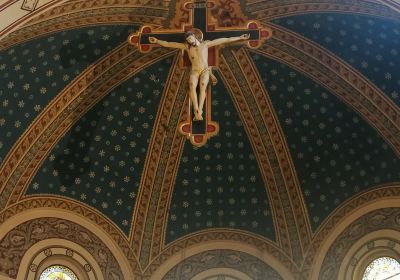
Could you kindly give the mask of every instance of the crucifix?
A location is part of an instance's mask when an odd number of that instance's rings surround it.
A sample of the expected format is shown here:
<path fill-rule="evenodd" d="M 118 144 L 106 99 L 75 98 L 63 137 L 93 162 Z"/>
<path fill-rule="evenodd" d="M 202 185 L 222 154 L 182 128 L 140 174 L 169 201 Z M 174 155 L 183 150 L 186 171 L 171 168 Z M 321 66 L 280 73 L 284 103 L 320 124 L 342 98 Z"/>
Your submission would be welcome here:
<path fill-rule="evenodd" d="M 266 28 L 259 28 L 259 24 L 254 21 L 249 21 L 245 27 L 228 27 L 220 28 L 210 22 L 208 10 L 214 8 L 214 2 L 203 0 L 195 0 L 185 4 L 184 8 L 190 11 L 189 23 L 185 25 L 179 30 L 152 30 L 152 26 L 143 26 L 139 32 L 130 35 L 128 39 L 129 43 L 138 47 L 141 52 L 147 52 L 156 46 L 160 46 L 178 49 L 182 51 L 182 58 L 180 64 L 183 68 L 190 67 L 190 74 L 188 86 L 189 100 L 189 107 L 187 120 L 179 125 L 179 129 L 180 133 L 190 139 L 191 143 L 196 146 L 203 146 L 209 138 L 217 134 L 219 130 L 219 125 L 211 119 L 211 86 L 216 83 L 216 79 L 212 72 L 212 67 L 218 67 L 218 48 L 224 44 L 242 41 L 246 41 L 249 48 L 257 48 L 267 39 L 271 37 L 271 30 Z"/>

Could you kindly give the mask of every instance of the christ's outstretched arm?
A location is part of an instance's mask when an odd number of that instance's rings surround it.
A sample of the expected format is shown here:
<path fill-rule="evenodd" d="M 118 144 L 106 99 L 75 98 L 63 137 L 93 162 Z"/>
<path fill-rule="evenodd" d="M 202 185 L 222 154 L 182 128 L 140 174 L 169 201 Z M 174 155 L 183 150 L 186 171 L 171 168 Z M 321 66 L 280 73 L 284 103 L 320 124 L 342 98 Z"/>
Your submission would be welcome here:
<path fill-rule="evenodd" d="M 238 37 L 222 38 L 217 39 L 207 42 L 207 46 L 209 46 L 210 47 L 219 45 L 224 44 L 240 41 L 247 40 L 251 37 L 250 36 L 249 34 L 244 34 Z"/>
<path fill-rule="evenodd" d="M 186 48 L 185 44 L 174 42 L 169 42 L 157 39 L 158 38 L 153 37 L 149 37 L 149 42 L 155 44 L 157 44 L 164 47 L 180 49 L 184 49 Z"/>

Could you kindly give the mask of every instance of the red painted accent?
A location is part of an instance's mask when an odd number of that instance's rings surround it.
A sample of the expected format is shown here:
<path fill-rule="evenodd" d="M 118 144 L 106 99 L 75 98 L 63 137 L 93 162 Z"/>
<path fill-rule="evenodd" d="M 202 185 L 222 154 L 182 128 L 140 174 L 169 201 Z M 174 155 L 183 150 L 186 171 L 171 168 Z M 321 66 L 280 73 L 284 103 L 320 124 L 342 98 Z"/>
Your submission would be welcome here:
<path fill-rule="evenodd" d="M 249 40 L 249 45 L 252 47 L 257 47 L 258 45 L 258 41 L 256 40 L 251 40 L 250 42 Z"/>
<path fill-rule="evenodd" d="M 139 41 L 139 36 L 132 36 L 130 41 L 132 45 L 133 44 L 137 44 Z"/>
<path fill-rule="evenodd" d="M 216 66 L 216 48 L 214 47 L 212 47 L 208 49 L 208 62 L 209 66 Z"/>
<path fill-rule="evenodd" d="M 208 25 L 207 30 L 208 31 L 214 31 L 215 29 L 215 25 Z"/>
<path fill-rule="evenodd" d="M 150 50 L 150 46 L 148 45 L 140 45 L 142 51 L 146 51 Z"/>
<path fill-rule="evenodd" d="M 207 132 L 215 132 L 216 131 L 216 127 L 213 125 L 207 125 Z"/>
<path fill-rule="evenodd" d="M 186 133 L 190 133 L 191 128 L 190 130 L 190 124 L 186 124 L 182 126 L 182 131 Z"/>
<path fill-rule="evenodd" d="M 202 143 L 203 141 L 204 136 L 202 135 L 194 135 L 194 139 L 193 137 L 195 143 Z"/>
<path fill-rule="evenodd" d="M 147 27 L 145 27 L 142 29 L 142 33 L 151 33 L 151 27 L 145 26 Z"/>
<path fill-rule="evenodd" d="M 256 23 L 255 22 L 251 22 L 248 26 L 248 29 L 258 29 L 258 27 Z"/>
<path fill-rule="evenodd" d="M 269 36 L 269 32 L 266 30 L 261 30 L 260 34 L 261 32 L 260 36 L 263 38 L 265 38 Z"/>

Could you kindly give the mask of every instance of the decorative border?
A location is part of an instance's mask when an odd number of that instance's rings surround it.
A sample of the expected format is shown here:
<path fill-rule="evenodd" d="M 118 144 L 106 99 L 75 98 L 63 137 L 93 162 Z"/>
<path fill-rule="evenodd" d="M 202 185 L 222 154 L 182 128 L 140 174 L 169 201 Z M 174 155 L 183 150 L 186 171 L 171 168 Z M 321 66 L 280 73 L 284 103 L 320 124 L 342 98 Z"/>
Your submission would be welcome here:
<path fill-rule="evenodd" d="M 16 13 L 10 12 L 13 14 L 8 20 L 9 24 L 3 28 L 0 32 L 0 37 L 4 37 L 9 34 L 14 30 L 16 30 L 29 20 L 37 15 L 46 11 L 57 5 L 61 4 L 68 0 L 45 0 L 41 2 L 41 6 L 32 11 L 28 13 L 21 11 Z M 0 12 L 1 16 L 10 16 L 9 11 L 17 7 L 19 1 L 12 0 L 2 2 L 6 2 L 0 5 Z"/>
<path fill-rule="evenodd" d="M 188 73 L 185 73 L 180 87 L 177 96 L 172 114 L 167 128 L 170 133 L 168 133 L 163 146 L 160 161 L 158 173 L 154 180 L 155 186 L 160 188 L 160 192 L 155 219 L 152 238 L 151 255 L 151 259 L 155 258 L 165 246 L 166 230 L 168 223 L 168 214 L 175 184 L 175 179 L 179 168 L 180 160 L 186 140 L 179 131 L 179 125 L 177 125 L 186 119 L 188 107 L 188 98 L 187 89 Z M 165 166 L 162 164 L 166 159 Z"/>
<path fill-rule="evenodd" d="M 386 19 L 390 19 L 398 21 L 400 18 L 399 14 L 395 9 L 394 4 L 380 3 L 385 1 L 343 0 L 339 1 L 326 0 L 312 1 L 301 1 L 301 3 L 297 0 L 266 0 L 262 1 L 248 1 L 246 9 L 250 17 L 263 21 L 270 21 L 274 19 L 296 15 L 303 14 L 328 12 L 347 13 L 368 15 L 376 17 L 381 17 Z"/>
<path fill-rule="evenodd" d="M 243 48 L 236 51 L 224 51 L 223 56 L 232 74 L 232 78 L 235 79 L 239 89 L 243 92 L 244 98 L 254 119 L 254 123 L 255 127 L 248 127 L 249 134 L 254 128 L 260 133 L 261 143 L 255 145 L 257 148 L 262 142 L 268 159 L 266 162 L 261 162 L 260 167 L 265 168 L 268 162 L 271 166 L 269 172 L 275 182 L 275 190 L 270 190 L 279 196 L 283 210 L 283 215 L 288 233 L 287 241 L 290 245 L 290 253 L 297 264 L 300 264 L 304 256 L 304 252 L 310 243 L 311 239 L 310 228 L 307 214 L 296 175 L 284 137 L 272 105 L 264 87 L 247 52 Z M 226 84 L 231 85 L 230 80 Z"/>
<path fill-rule="evenodd" d="M 138 266 L 138 262 L 133 254 L 126 237 L 120 229 L 96 210 L 81 203 L 66 198 L 50 197 L 43 197 L 39 198 L 32 198 L 26 199 L 15 204 L 0 212 L 0 224 L 3 224 L 15 216 L 23 214 L 30 210 L 36 209 L 41 210 L 39 209 L 47 210 L 50 214 L 52 210 L 60 210 L 79 215 L 95 224 L 107 234 L 118 246 L 118 247 L 128 260 L 132 270 L 136 270 Z"/>
<path fill-rule="evenodd" d="M 400 208 L 383 208 L 371 212 L 359 218 L 353 222 L 339 235 L 331 246 L 326 254 L 320 270 L 319 277 L 321 279 L 336 279 L 341 265 L 348 250 L 350 250 L 352 244 L 364 236 L 375 231 L 386 229 L 391 229 L 398 232 L 400 231 Z"/>
<path fill-rule="evenodd" d="M 89 252 L 77 244 L 63 239 L 50 238 L 52 239 L 44 239 L 41 241 L 37 242 L 27 250 L 25 252 L 23 256 L 18 270 L 17 279 L 38 279 L 44 271 L 48 270 L 52 266 L 60 266 L 70 269 L 77 279 L 98 280 L 97 275 L 102 275 L 101 269 L 96 261 Z"/>
<path fill-rule="evenodd" d="M 29 248 L 36 243 L 46 239 L 55 238 L 65 239 L 75 243 L 86 249 L 94 258 L 98 264 L 104 276 L 109 276 L 113 275 L 120 279 L 124 279 L 121 269 L 116 259 L 110 250 L 104 242 L 92 232 L 78 224 L 71 221 L 57 218 L 47 217 L 43 217 L 24 222 L 12 229 L 0 240 L 0 258 L 2 261 L 1 272 L 6 273 L 9 277 L 16 278 L 20 264 L 23 257 Z M 11 262 L 13 266 L 10 267 Z"/>
<path fill-rule="evenodd" d="M 238 76 L 233 73 L 231 68 L 233 64 L 237 67 L 237 63 L 229 52 L 221 57 L 219 68 L 222 80 L 229 91 L 238 113 L 242 120 L 247 134 L 251 143 L 254 152 L 259 163 L 259 167 L 261 172 L 268 196 L 272 211 L 277 243 L 282 247 L 285 252 L 291 253 L 290 239 L 282 203 L 279 195 L 278 188 L 273 169 L 269 161 L 267 149 L 263 142 L 269 139 L 261 136 L 263 136 L 257 127 L 257 123 L 253 116 L 254 112 L 247 103 L 247 96 L 241 88 L 238 79 L 237 81 Z M 226 60 L 226 56 L 229 56 L 229 61 Z"/>
<path fill-rule="evenodd" d="M 155 0 L 146 0 L 144 5 L 143 2 L 145 1 L 134 0 L 130 1 L 124 0 L 116 0 L 112 1 L 104 0 L 79 0 L 77 1 L 69 1 L 62 4 L 46 11 L 28 21 L 24 26 L 25 27 L 36 23 L 41 22 L 60 17 L 65 15 L 72 14 L 85 11 L 91 13 L 98 9 L 110 9 L 119 7 L 124 8 L 136 9 L 137 11 L 141 11 L 141 13 L 136 13 L 144 16 L 163 17 L 168 13 L 168 5 L 165 1 Z M 137 14 L 131 15 L 133 16 Z"/>
<path fill-rule="evenodd" d="M 177 136 L 177 129 L 179 120 L 185 115 L 181 112 L 187 107 L 183 105 L 187 94 L 186 85 L 187 73 L 179 67 L 179 59 L 177 55 L 172 66 L 165 91 L 162 98 L 146 158 L 145 166 L 142 177 L 132 222 L 132 226 L 130 236 L 130 241 L 135 252 L 139 257 L 142 267 L 145 267 L 150 261 L 150 255 L 154 249 L 158 253 L 162 244 L 162 229 L 166 210 L 165 195 L 165 188 L 167 188 L 167 196 L 173 187 L 173 180 L 179 161 L 175 159 L 180 155 L 184 143 L 184 139 L 179 133 Z M 171 162 L 171 156 L 175 160 Z"/>
<path fill-rule="evenodd" d="M 271 144 L 275 147 L 278 163 L 282 173 L 292 210 L 294 214 L 294 221 L 289 221 L 288 228 L 292 225 L 296 224 L 300 243 L 293 246 L 301 246 L 303 253 L 309 245 L 311 241 L 311 233 L 309 220 L 300 185 L 287 143 L 282 129 L 276 113 L 261 78 L 258 73 L 257 69 L 247 50 L 243 49 L 234 54 L 243 70 L 243 73 L 246 73 L 245 77 L 251 87 L 252 93 L 258 107 L 259 111 L 263 113 L 263 119 L 271 138 Z M 289 209 L 284 208 L 285 211 L 289 211 Z M 253 75 L 248 74 L 253 72 Z"/>
<path fill-rule="evenodd" d="M 244 231 L 225 229 L 216 229 L 212 230 L 200 231 L 177 240 L 167 246 L 152 262 L 145 270 L 143 276 L 149 278 L 153 275 L 155 271 L 168 261 L 172 256 L 182 254 L 194 246 L 204 243 L 222 242 L 227 245 L 230 249 L 234 249 L 231 244 L 236 244 L 240 248 L 249 246 L 256 249 L 259 254 L 264 254 L 261 252 L 265 252 L 270 255 L 278 261 L 280 265 L 289 271 L 294 275 L 298 275 L 299 271 L 296 265 L 288 255 L 279 248 L 271 241 L 256 235 Z M 212 245 L 214 250 L 216 248 Z M 257 256 L 257 254 L 253 254 L 252 255 Z"/>
<path fill-rule="evenodd" d="M 236 271 L 245 275 L 247 279 L 259 279 L 261 275 L 265 279 L 283 280 L 282 276 L 269 265 L 258 258 L 252 255 L 240 251 L 225 249 L 216 249 L 212 250 L 208 250 L 204 252 L 198 253 L 183 260 L 169 271 L 162 279 L 165 280 L 188 279 L 210 279 L 212 278 L 198 277 L 198 275 L 213 269 L 224 268 L 234 269 L 233 273 Z"/>
<path fill-rule="evenodd" d="M 284 63 L 305 74 L 329 89 L 335 95 L 363 117 L 369 124 L 377 130 L 390 145 L 396 154 L 400 156 L 400 109 L 380 90 L 362 75 L 333 54 L 298 35 L 284 29 L 280 27 L 274 26 L 274 38 L 269 41 L 269 44 L 253 52 L 269 57 Z"/>
<path fill-rule="evenodd" d="M 123 24 L 128 25 L 150 24 L 160 26 L 163 21 L 162 17 L 143 15 L 141 13 L 147 13 L 152 14 L 151 12 L 141 11 L 144 9 L 134 8 L 113 7 L 109 8 L 100 8 L 89 11 L 78 11 L 70 14 L 62 15 L 58 17 L 48 19 L 44 21 L 40 21 L 31 25 L 21 28 L 9 34 L 0 41 L 0 51 L 10 47 L 48 34 L 76 28 L 80 27 L 93 26 L 101 24 Z"/>
<path fill-rule="evenodd" d="M 356 210 L 368 207 L 372 202 L 382 201 L 382 205 L 385 205 L 384 201 L 394 197 L 396 198 L 400 198 L 400 185 L 394 186 L 384 186 L 378 186 L 372 190 L 360 193 L 346 202 L 331 213 L 321 226 L 318 229 L 313 238 L 312 243 L 308 251 L 302 267 L 302 274 L 305 279 L 310 279 L 310 274 L 315 265 L 317 254 L 330 234 L 336 229 L 339 224 L 345 220 L 348 215 L 355 212 Z"/>
<path fill-rule="evenodd" d="M 345 256 L 343 257 L 338 270 L 338 279 L 362 279 L 362 278 L 367 267 L 375 260 L 382 257 L 390 257 L 396 259 L 398 259 L 400 255 L 400 230 L 384 229 L 372 232 L 359 238 L 357 241 L 350 245 Z M 350 262 L 343 260 L 351 260 Z"/>

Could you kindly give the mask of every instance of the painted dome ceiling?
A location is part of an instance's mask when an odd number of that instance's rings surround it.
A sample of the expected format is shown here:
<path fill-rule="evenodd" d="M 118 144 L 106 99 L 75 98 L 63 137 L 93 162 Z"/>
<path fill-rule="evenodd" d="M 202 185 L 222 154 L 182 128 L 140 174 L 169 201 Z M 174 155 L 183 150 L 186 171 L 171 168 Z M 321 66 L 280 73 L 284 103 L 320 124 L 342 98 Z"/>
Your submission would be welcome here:
<path fill-rule="evenodd" d="M 127 43 L 127 37 L 145 24 L 157 28 L 176 28 L 189 17 L 182 9 L 183 1 L 151 1 L 141 4 L 134 1 L 115 1 L 111 4 L 94 1 L 68 1 L 36 17 L 0 40 L 0 161 L 1 209 L 24 203 L 63 205 L 67 202 L 92 212 L 106 221 L 131 247 L 129 254 L 135 256 L 142 268 L 153 262 L 160 253 L 182 239 L 207 233 L 244 234 L 257 238 L 284 253 L 294 265 L 302 264 L 315 239 L 334 219 L 348 201 L 357 199 L 373 189 L 383 188 L 400 183 L 400 8 L 381 1 L 320 1 L 316 4 L 305 1 L 215 1 L 216 7 L 210 14 L 220 27 L 235 27 L 253 19 L 272 29 L 272 37 L 256 50 L 243 45 L 225 46 L 220 52 L 217 75 L 219 82 L 212 90 L 212 119 L 220 124 L 220 132 L 201 147 L 195 147 L 178 132 L 178 124 L 186 118 L 188 72 L 179 67 L 180 54 L 172 49 L 156 48 L 144 54 Z"/>

